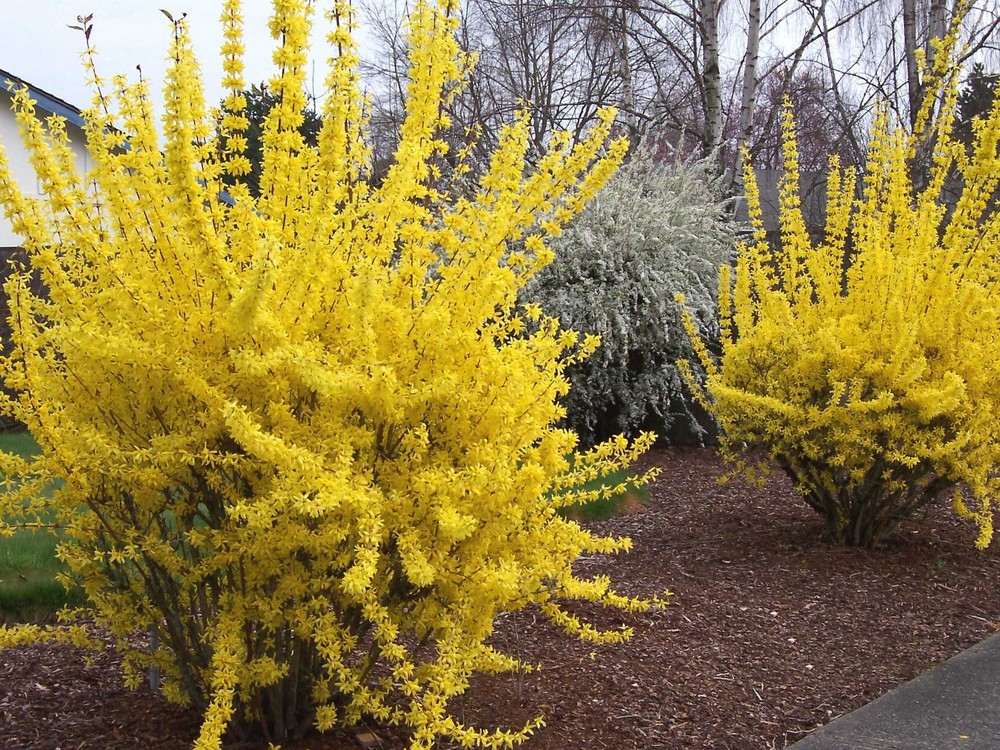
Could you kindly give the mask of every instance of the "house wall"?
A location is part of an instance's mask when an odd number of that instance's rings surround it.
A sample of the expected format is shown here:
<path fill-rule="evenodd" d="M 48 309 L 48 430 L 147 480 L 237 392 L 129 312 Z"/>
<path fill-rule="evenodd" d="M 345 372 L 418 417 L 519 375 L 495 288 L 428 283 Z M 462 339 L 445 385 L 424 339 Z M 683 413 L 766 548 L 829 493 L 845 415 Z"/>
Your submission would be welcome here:
<path fill-rule="evenodd" d="M 3 147 L 16 182 L 27 196 L 38 197 L 40 193 L 38 180 L 28 158 L 28 154 L 20 139 L 14 115 L 10 108 L 11 95 L 0 86 L 0 143 Z M 68 123 L 67 128 L 70 137 L 71 147 L 76 156 L 77 168 L 84 174 L 89 167 L 84 132 L 78 127 Z M 0 248 L 9 248 L 21 246 L 21 240 L 14 232 L 5 215 L 0 210 Z"/>

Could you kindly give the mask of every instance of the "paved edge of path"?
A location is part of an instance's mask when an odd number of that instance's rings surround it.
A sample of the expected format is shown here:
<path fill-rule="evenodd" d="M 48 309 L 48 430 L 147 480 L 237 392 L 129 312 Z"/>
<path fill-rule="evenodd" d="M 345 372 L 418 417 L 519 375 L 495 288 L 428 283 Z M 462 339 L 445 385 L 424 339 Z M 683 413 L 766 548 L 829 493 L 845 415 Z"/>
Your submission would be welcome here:
<path fill-rule="evenodd" d="M 946 661 L 857 710 L 842 716 L 790 746 L 791 750 L 1000 750 L 1000 632 Z"/>

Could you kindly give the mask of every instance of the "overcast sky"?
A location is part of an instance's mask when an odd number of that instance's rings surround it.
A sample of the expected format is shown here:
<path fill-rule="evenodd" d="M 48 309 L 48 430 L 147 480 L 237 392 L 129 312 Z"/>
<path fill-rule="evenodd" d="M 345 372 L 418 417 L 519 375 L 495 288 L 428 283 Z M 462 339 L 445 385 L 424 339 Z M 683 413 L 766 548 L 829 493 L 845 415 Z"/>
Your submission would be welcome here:
<path fill-rule="evenodd" d="M 196 53 L 201 64 L 209 105 L 215 105 L 223 94 L 218 82 L 222 74 L 218 51 L 221 40 L 219 17 L 223 0 L 0 0 L 2 22 L 0 26 L 0 68 L 9 72 L 81 108 L 89 105 L 91 98 L 84 85 L 80 54 L 84 47 L 83 33 L 68 28 L 81 13 L 93 13 L 94 30 L 91 39 L 99 54 L 98 63 L 102 77 L 109 78 L 116 73 L 136 74 L 136 65 L 141 65 L 144 77 L 152 82 L 158 99 L 171 30 L 170 23 L 159 9 L 164 8 L 177 18 L 186 11 Z M 243 0 L 247 54 L 247 83 L 259 83 L 271 76 L 270 57 L 272 45 L 266 26 L 271 7 L 270 0 Z M 325 30 L 325 22 L 318 18 L 314 23 L 314 37 Z M 322 81 L 323 69 L 316 68 L 317 83 Z M 327 55 L 325 50 L 316 58 L 322 61 Z"/>

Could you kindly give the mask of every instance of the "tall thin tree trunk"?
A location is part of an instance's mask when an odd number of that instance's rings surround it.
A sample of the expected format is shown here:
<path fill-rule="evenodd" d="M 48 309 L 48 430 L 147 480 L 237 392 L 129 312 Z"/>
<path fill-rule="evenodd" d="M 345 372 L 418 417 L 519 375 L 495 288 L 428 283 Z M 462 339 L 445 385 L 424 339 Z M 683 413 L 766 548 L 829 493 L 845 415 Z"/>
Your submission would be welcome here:
<path fill-rule="evenodd" d="M 628 21 L 628 11 L 623 4 L 618 10 L 613 19 L 615 38 L 614 46 L 618 59 L 618 73 L 621 85 L 620 111 L 624 119 L 630 144 L 634 145 L 638 141 L 639 134 L 638 115 L 636 111 L 634 84 L 630 58 L 630 41 Z"/>
<path fill-rule="evenodd" d="M 931 0 L 929 12 L 927 41 L 925 42 L 926 58 L 929 66 L 933 64 L 935 51 L 932 40 L 942 38 L 947 34 L 949 22 L 949 13 L 947 0 Z"/>
<path fill-rule="evenodd" d="M 922 93 L 917 61 L 917 15 L 916 0 L 902 0 L 903 35 L 905 63 L 907 79 L 907 91 L 910 125 L 914 126 L 922 101 Z"/>
<path fill-rule="evenodd" d="M 733 176 L 733 185 L 741 185 L 745 154 L 752 133 L 753 117 L 757 91 L 757 66 L 758 62 L 761 16 L 761 0 L 749 0 L 747 38 L 741 95 L 740 126 L 737 143 L 736 164 Z"/>
<path fill-rule="evenodd" d="M 720 62 L 718 17 L 720 8 L 718 0 L 700 0 L 700 35 L 702 39 L 704 63 L 702 73 L 703 77 L 704 107 L 705 115 L 704 148 L 706 156 L 712 156 L 716 163 L 716 170 L 721 172 L 720 147 L 722 142 L 723 110 Z"/>
<path fill-rule="evenodd" d="M 948 34 L 950 17 L 947 0 L 931 0 L 929 11 L 927 37 L 924 43 L 926 60 L 928 68 L 932 67 L 935 63 L 936 50 L 935 45 L 935 40 L 943 39 Z M 922 100 L 921 105 L 926 104 Z"/>

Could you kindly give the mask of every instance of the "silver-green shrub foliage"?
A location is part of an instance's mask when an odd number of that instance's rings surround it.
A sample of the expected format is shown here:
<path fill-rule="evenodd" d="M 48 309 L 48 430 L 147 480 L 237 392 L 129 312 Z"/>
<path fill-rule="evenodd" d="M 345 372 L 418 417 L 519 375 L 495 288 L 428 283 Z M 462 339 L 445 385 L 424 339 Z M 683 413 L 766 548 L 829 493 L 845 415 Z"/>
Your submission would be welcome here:
<path fill-rule="evenodd" d="M 706 417 L 698 414 L 674 364 L 678 358 L 693 359 L 674 295 L 683 292 L 707 340 L 717 339 L 717 286 L 720 266 L 731 262 L 735 228 L 704 162 L 658 165 L 642 154 L 635 156 L 551 245 L 557 256 L 524 290 L 522 301 L 538 303 L 548 315 L 559 318 L 565 328 L 602 335 L 602 346 L 588 359 L 568 369 L 572 387 L 565 401 L 568 426 L 576 430 L 584 443 L 592 443 L 618 432 L 633 433 L 642 428 L 700 443 L 706 438 Z"/>

